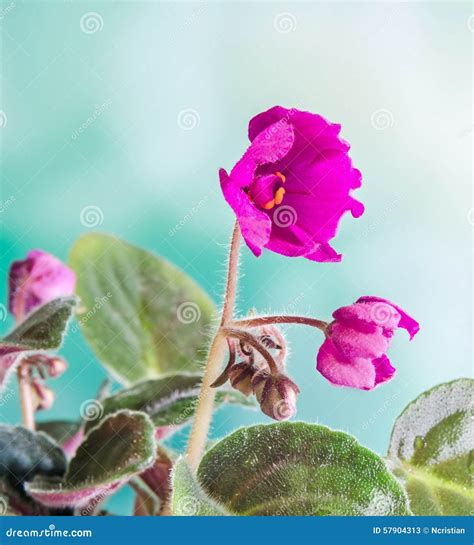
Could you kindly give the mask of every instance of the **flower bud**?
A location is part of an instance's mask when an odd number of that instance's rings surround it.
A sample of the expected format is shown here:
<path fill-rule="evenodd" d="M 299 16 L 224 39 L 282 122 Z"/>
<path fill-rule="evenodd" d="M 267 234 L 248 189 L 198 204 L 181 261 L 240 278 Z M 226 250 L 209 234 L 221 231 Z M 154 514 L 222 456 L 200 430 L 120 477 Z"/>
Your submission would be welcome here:
<path fill-rule="evenodd" d="M 51 408 L 54 402 L 55 396 L 53 391 L 43 383 L 41 381 L 34 379 L 31 384 L 31 388 L 34 400 L 33 402 L 35 406 L 35 411 L 42 410 L 47 410 Z"/>
<path fill-rule="evenodd" d="M 48 358 L 47 368 L 49 376 L 53 378 L 59 377 L 61 375 L 65 372 L 67 368 L 67 364 L 64 359 L 57 357 Z"/>
<path fill-rule="evenodd" d="M 252 379 L 256 371 L 255 367 L 249 362 L 240 362 L 242 363 L 233 364 L 229 369 L 228 374 L 232 387 L 238 390 L 245 395 L 248 396 L 253 393 Z"/>
<path fill-rule="evenodd" d="M 56 298 L 73 294 L 75 290 L 76 276 L 74 272 L 54 256 L 40 250 L 32 250 L 27 254 L 26 259 L 12 263 L 9 274 L 9 309 L 18 322 L 22 321 L 26 316 L 41 306 Z"/>
<path fill-rule="evenodd" d="M 296 400 L 299 390 L 296 384 L 284 374 L 280 373 L 274 375 L 264 371 L 260 371 L 253 376 L 252 383 L 253 389 L 263 413 L 272 418 L 280 421 L 288 419 L 296 414 Z"/>

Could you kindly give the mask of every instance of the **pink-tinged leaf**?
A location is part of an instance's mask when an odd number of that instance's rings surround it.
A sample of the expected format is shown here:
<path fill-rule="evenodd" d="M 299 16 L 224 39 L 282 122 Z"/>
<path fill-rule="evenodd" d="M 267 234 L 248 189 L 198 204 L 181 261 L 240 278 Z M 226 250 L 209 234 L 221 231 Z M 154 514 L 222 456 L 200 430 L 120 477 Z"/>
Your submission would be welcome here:
<path fill-rule="evenodd" d="M 143 413 L 124 410 L 111 415 L 90 431 L 70 462 L 66 476 L 60 481 L 40 479 L 28 484 L 26 490 L 34 499 L 49 507 L 67 507 L 72 506 L 88 512 L 84 514 L 93 514 L 94 509 L 110 494 L 114 492 L 135 475 L 142 473 L 152 465 L 155 459 L 156 443 L 154 436 L 155 428 L 149 417 Z"/>
<path fill-rule="evenodd" d="M 154 464 L 139 476 L 156 495 L 160 500 L 164 501 L 168 498 L 171 491 L 170 475 L 173 463 L 165 449 L 158 447 Z"/>
<path fill-rule="evenodd" d="M 61 345 L 69 320 L 78 301 L 77 297 L 63 297 L 49 302 L 35 311 L 4 338 L 0 340 L 0 392 L 15 367 L 20 355 L 34 352 L 39 352 L 47 350 L 57 350 Z"/>

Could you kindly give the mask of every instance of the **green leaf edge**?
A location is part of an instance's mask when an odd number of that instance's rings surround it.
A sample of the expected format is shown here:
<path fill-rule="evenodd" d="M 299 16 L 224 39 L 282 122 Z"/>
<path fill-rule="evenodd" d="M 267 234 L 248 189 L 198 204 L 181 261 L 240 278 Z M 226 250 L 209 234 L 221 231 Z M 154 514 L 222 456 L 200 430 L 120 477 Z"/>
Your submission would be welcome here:
<path fill-rule="evenodd" d="M 230 515 L 225 508 L 212 499 L 204 490 L 190 469 L 184 457 L 180 456 L 174 465 L 171 473 L 172 487 L 171 509 L 174 516 L 228 516 Z M 183 488 L 182 483 L 185 482 L 188 488 L 184 496 L 182 490 L 177 486 L 178 480 Z M 182 506 L 183 500 L 188 503 L 188 508 Z M 176 497 L 179 489 L 180 498 Z M 188 512 L 182 512 L 187 510 Z"/>
<path fill-rule="evenodd" d="M 79 482 L 73 487 L 67 487 L 68 470 L 61 482 L 53 482 L 40 479 L 36 479 L 30 483 L 27 483 L 27 492 L 73 492 L 84 487 L 94 486 L 96 484 L 101 486 L 111 484 L 119 479 L 113 478 L 98 482 L 92 480 Z M 118 414 L 126 414 L 129 416 L 134 416 L 139 415 L 145 419 L 147 426 L 153 439 L 153 447 L 151 457 L 144 463 L 142 468 L 133 473 L 131 476 L 139 474 L 152 466 L 155 458 L 156 446 L 154 439 L 155 428 L 151 420 L 146 413 L 135 411 L 123 410 L 112 414 L 100 421 L 97 425 L 90 429 L 84 438 L 83 443 L 88 439 L 90 435 L 94 432 L 109 419 L 114 417 Z M 51 438 L 44 432 L 39 432 L 46 436 L 49 440 Z M 127 474 L 123 474 L 119 477 L 125 477 Z M 70 464 L 74 458 L 68 463 Z"/>

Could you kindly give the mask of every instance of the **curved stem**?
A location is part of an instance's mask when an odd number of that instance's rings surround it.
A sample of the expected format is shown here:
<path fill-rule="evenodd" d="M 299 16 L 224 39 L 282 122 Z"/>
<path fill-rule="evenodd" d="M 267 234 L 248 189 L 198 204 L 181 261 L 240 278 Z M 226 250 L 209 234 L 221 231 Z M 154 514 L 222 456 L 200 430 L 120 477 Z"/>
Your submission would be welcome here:
<path fill-rule="evenodd" d="M 289 324 L 299 324 L 317 328 L 324 332 L 329 324 L 324 321 L 312 318 L 302 316 L 282 315 L 276 315 L 274 316 L 266 316 L 251 318 L 247 318 L 233 321 L 231 325 L 240 328 L 250 328 L 274 324 L 288 323 Z"/>
<path fill-rule="evenodd" d="M 211 344 L 209 351 L 202 382 L 187 451 L 187 460 L 192 471 L 196 471 L 204 450 L 212 417 L 216 390 L 210 387 L 219 373 L 226 351 L 226 341 L 220 330 L 218 330 Z M 227 280 L 220 326 L 222 327 L 232 320 L 236 296 L 238 266 L 240 242 L 240 229 L 237 221 L 234 227 L 229 254 Z"/>
<path fill-rule="evenodd" d="M 225 336 L 230 337 L 236 338 L 251 346 L 257 350 L 264 358 L 268 364 L 272 374 L 278 374 L 278 367 L 274 359 L 270 353 L 260 342 L 256 337 L 249 332 L 233 328 L 225 327 L 220 330 Z"/>

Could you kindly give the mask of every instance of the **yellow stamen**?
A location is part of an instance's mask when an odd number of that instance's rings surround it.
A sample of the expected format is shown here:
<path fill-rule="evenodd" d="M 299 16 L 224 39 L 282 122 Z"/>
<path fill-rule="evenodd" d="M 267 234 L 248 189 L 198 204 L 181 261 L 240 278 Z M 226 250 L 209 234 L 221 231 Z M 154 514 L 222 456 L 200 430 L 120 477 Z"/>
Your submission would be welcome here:
<path fill-rule="evenodd" d="M 275 205 L 275 199 L 271 199 L 273 200 L 269 201 L 265 204 L 264 204 L 263 208 L 267 210 L 271 210 Z"/>
<path fill-rule="evenodd" d="M 281 179 L 282 183 L 285 183 L 286 182 L 286 178 L 281 172 L 277 171 L 276 173 L 275 171 L 275 175 L 279 177 Z M 279 204 L 278 202 L 277 204 Z"/>
<path fill-rule="evenodd" d="M 282 204 L 281 203 L 282 201 L 285 193 L 285 189 L 282 187 L 280 187 L 275 193 L 274 197 L 274 201 L 276 205 Z"/>

